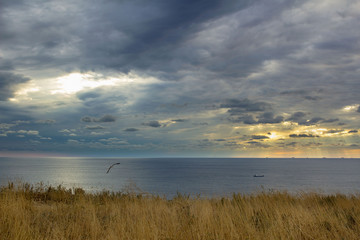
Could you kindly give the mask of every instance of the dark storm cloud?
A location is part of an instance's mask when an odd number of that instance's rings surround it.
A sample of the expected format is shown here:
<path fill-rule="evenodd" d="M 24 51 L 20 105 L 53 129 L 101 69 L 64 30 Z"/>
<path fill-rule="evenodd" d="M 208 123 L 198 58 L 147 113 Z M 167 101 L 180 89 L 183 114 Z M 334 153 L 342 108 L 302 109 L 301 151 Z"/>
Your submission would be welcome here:
<path fill-rule="evenodd" d="M 135 132 L 140 130 L 136 128 L 127 128 L 125 129 L 124 130 L 124 131 L 129 132 Z"/>
<path fill-rule="evenodd" d="M 24 83 L 30 80 L 30 79 L 21 75 L 16 74 L 9 72 L 0 71 L 0 101 L 5 101 L 9 98 L 13 97 L 13 94 L 16 89 L 16 85 L 22 83 Z"/>
<path fill-rule="evenodd" d="M 86 122 L 101 122 L 105 123 L 110 122 L 114 122 L 116 121 L 116 117 L 115 117 L 111 115 L 107 114 L 101 117 L 102 118 L 97 118 L 86 116 L 82 117 L 81 120 L 81 121 Z"/>
<path fill-rule="evenodd" d="M 148 121 L 150 122 L 146 122 L 141 125 L 148 126 L 156 128 L 161 127 L 161 124 L 157 121 Z"/>
<path fill-rule="evenodd" d="M 227 111 L 232 115 L 237 115 L 242 114 L 248 112 L 259 112 L 264 111 L 271 110 L 271 106 L 269 103 L 252 101 L 248 99 L 239 100 L 237 99 L 229 99 L 225 101 L 227 102 L 220 105 L 220 108 L 231 108 Z"/>
<path fill-rule="evenodd" d="M 281 18 L 283 12 L 301 6 L 304 2 L 296 1 L 275 2 L 259 1 L 235 1 L 231 0 L 221 1 L 171 1 L 160 0 L 156 1 L 108 1 L 104 4 L 94 1 L 50 1 L 46 2 L 34 1 L 26 7 L 18 8 L 9 3 L 3 7 L 7 10 L 13 10 L 21 20 L 13 23 L 12 18 L 0 22 L 4 25 L 2 36 L 7 36 L 2 44 L 10 49 L 17 50 L 11 46 L 15 43 L 21 49 L 33 50 L 23 60 L 15 59 L 15 65 L 30 65 L 39 67 L 53 64 L 53 66 L 66 65 L 66 69 L 94 69 L 109 68 L 124 72 L 132 70 L 148 70 L 160 77 L 165 74 L 167 79 L 176 78 L 181 71 L 199 69 L 230 80 L 242 76 L 247 76 L 262 67 L 266 60 L 286 59 L 288 55 L 300 50 L 306 40 L 311 38 L 313 32 L 312 27 L 305 28 L 304 24 L 289 23 Z M 226 26 L 230 31 L 224 36 L 221 32 L 206 36 L 200 44 L 195 41 L 202 31 L 212 27 L 221 30 Z M 343 39 L 329 39 L 324 37 L 322 42 L 316 42 L 315 47 L 322 50 L 328 41 L 336 41 L 341 43 Z M 358 38 L 354 37 L 344 37 L 344 41 L 353 43 Z M 47 10 L 42 12 L 37 10 L 42 8 Z M 258 85 L 265 84 L 263 79 Z M 225 18 L 233 24 L 227 24 Z M 309 99 L 314 98 L 309 94 Z"/>
<path fill-rule="evenodd" d="M 360 113 L 360 105 L 357 110 L 358 113 Z"/>
<path fill-rule="evenodd" d="M 92 40 L 86 42 L 83 49 L 87 65 L 102 64 L 107 67 L 119 69 L 126 72 L 132 69 L 149 69 L 164 72 L 177 72 L 179 66 L 184 64 L 187 61 L 193 61 L 191 57 L 177 52 L 177 46 L 188 38 L 188 36 L 197 31 L 200 24 L 211 19 L 215 19 L 227 14 L 244 8 L 250 4 L 250 1 L 244 1 L 240 2 L 228 0 L 224 1 L 213 0 L 209 1 L 187 1 L 140 1 L 136 2 L 132 1 L 126 1 L 122 2 L 110 1 L 107 5 L 97 8 L 95 13 L 91 8 L 89 14 L 96 16 L 91 24 L 96 31 L 87 33 L 87 37 Z M 167 77 L 174 77 L 174 73 L 173 76 L 167 74 Z M 174 55 L 178 56 L 174 61 Z"/>
<path fill-rule="evenodd" d="M 358 130 L 351 130 L 349 131 L 347 132 L 349 133 L 358 133 Z"/>
<path fill-rule="evenodd" d="M 254 1 L 213 0 L 207 1 L 174 1 L 158 0 L 149 2 L 144 0 L 136 1 L 107 1 L 103 3 L 95 1 L 53 1 L 44 2 L 40 1 L 33 1 L 25 6 L 21 4 L 2 4 L 4 14 L 1 14 L 1 45 L 7 47 L 13 52 L 17 52 L 19 48 L 13 48 L 14 43 L 23 50 L 28 50 L 22 58 L 11 56 L 17 66 L 24 65 L 41 67 L 50 66 L 64 67 L 65 69 L 78 68 L 86 70 L 106 67 L 124 72 L 136 69 L 156 71 L 165 73 L 170 72 L 176 73 L 179 66 L 184 64 L 193 58 L 186 55 L 177 53 L 178 45 L 188 39 L 190 35 L 197 32 L 203 23 L 243 9 L 251 5 Z M 178 55 L 177 60 L 173 58 L 174 54 Z"/>

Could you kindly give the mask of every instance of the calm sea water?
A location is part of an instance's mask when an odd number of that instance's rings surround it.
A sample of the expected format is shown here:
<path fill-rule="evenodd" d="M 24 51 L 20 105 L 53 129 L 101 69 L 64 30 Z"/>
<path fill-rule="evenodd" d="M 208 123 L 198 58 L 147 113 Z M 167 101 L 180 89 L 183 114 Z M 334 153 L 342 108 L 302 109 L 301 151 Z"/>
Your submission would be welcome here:
<path fill-rule="evenodd" d="M 360 159 L 302 159 L 298 158 L 286 159 L 273 159 L 199 158 L 106 158 L 102 159 L 98 158 L 0 158 L 0 185 L 4 185 L 9 181 L 22 181 L 35 184 L 41 182 L 56 186 L 60 184 L 66 187 L 81 187 L 86 190 L 95 192 L 105 189 L 113 191 L 123 191 L 134 184 L 144 192 L 172 197 L 178 192 L 192 195 L 211 196 L 227 196 L 233 193 L 252 193 L 265 189 L 286 190 L 293 193 L 301 191 L 316 191 L 324 193 L 343 193 L 347 194 L 360 193 Z M 116 162 L 122 163 L 113 167 L 110 172 L 106 174 L 107 167 Z M 255 179 L 254 174 L 265 175 Z"/>

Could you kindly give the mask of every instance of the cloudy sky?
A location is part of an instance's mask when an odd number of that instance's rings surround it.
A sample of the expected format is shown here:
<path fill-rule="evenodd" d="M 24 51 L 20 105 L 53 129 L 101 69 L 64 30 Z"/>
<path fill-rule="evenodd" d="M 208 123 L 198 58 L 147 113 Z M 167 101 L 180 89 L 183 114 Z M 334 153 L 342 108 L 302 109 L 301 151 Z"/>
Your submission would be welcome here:
<path fill-rule="evenodd" d="M 0 0 L 0 155 L 118 156 L 281 157 L 360 157 L 360 151 L 360 2 L 355 0 L 310 0 L 306 1 L 282 0 L 203 1 L 169 0 L 106 0 L 102 1 L 86 0 Z"/>

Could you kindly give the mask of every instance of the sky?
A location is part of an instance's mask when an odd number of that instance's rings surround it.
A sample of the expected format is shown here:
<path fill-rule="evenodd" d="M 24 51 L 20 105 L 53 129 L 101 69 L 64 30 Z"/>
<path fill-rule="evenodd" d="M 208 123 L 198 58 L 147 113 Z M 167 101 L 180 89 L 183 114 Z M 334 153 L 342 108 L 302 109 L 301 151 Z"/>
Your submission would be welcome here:
<path fill-rule="evenodd" d="M 184 157 L 360 157 L 360 2 L 355 0 L 245 0 L 241 1 L 191 0 L 106 0 L 102 1 L 86 0 L 0 0 L 0 155 L 49 156 Z"/>

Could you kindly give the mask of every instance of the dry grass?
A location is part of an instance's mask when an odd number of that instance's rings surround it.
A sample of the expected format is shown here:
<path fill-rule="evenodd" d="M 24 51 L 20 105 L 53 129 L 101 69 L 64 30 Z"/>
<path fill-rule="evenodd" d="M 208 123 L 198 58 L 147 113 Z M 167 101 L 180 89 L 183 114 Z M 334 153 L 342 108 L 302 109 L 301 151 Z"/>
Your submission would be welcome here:
<path fill-rule="evenodd" d="M 26 184 L 15 185 L 11 183 L 0 189 L 0 240 L 31 239 L 171 239 L 319 239 L 360 239 L 360 196 L 330 195 L 325 196 L 313 193 L 308 193 L 293 195 L 283 192 L 271 192 L 248 195 L 235 194 L 229 198 L 208 199 L 196 198 L 180 195 L 170 200 L 162 197 L 141 195 L 134 193 L 121 193 L 103 192 L 95 194 L 87 194 L 81 189 L 66 189 L 60 186 L 55 188 L 41 185 L 33 186 Z"/>

